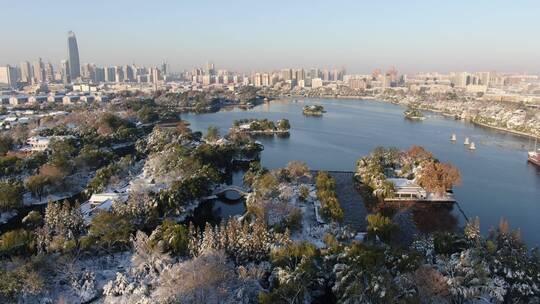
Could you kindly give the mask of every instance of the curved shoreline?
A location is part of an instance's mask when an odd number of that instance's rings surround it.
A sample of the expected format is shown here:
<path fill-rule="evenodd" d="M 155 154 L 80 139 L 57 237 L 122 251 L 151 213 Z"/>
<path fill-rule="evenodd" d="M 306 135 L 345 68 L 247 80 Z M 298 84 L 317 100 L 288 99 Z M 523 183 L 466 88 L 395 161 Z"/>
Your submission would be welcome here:
<path fill-rule="evenodd" d="M 398 105 L 404 107 L 402 104 L 384 99 L 371 96 L 365 96 L 361 97 L 357 96 L 319 96 L 315 97 L 303 96 L 292 96 L 288 97 L 281 97 L 274 100 L 288 100 L 293 97 L 299 97 L 309 99 L 336 99 L 355 100 L 361 101 L 365 100 L 372 101 L 376 101 Z M 493 126 L 486 124 L 477 122 L 470 120 L 461 120 L 478 126 L 509 133 L 515 135 L 527 138 L 536 139 L 540 139 L 540 135 L 531 134 L 527 133 L 506 128 Z M 456 115 L 456 114 L 447 113 L 442 110 L 429 109 L 421 108 L 422 111 L 426 111 L 436 113 L 441 115 L 445 117 L 452 117 Z"/>

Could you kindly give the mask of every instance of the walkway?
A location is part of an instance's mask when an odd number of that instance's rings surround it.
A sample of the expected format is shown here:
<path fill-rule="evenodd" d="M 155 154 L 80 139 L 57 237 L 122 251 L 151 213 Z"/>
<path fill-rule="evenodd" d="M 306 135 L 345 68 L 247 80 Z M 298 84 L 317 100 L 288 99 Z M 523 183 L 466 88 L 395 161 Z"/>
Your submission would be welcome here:
<path fill-rule="evenodd" d="M 249 190 L 243 187 L 234 185 L 224 185 L 217 188 L 213 191 L 213 195 L 217 195 L 222 194 L 228 191 L 234 191 L 241 195 L 242 196 L 247 196 L 245 195 L 249 194 Z"/>

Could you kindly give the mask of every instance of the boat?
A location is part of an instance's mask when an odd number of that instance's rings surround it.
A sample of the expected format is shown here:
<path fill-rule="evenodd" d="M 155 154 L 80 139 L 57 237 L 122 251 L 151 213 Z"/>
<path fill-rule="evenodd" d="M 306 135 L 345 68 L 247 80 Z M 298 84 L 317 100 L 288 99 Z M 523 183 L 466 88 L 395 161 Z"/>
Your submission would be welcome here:
<path fill-rule="evenodd" d="M 469 139 L 470 138 L 466 137 L 464 143 L 464 145 L 469 145 L 470 143 Z"/>
<path fill-rule="evenodd" d="M 537 140 L 535 140 L 535 143 L 534 150 L 528 152 L 528 161 L 538 166 L 540 166 L 540 147 L 538 150 L 537 147 Z"/>
<path fill-rule="evenodd" d="M 452 134 L 451 139 L 451 141 L 456 141 L 457 140 L 456 135 L 457 134 Z"/>
<path fill-rule="evenodd" d="M 469 150 L 476 150 L 475 143 L 473 142 L 471 142 L 469 146 Z"/>

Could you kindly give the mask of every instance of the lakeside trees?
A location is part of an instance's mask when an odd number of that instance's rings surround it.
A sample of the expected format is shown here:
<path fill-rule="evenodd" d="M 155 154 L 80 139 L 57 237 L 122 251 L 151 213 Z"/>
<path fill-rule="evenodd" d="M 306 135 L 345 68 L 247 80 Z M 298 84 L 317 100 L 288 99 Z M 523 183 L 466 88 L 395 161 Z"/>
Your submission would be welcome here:
<path fill-rule="evenodd" d="M 459 184 L 461 180 L 459 170 L 450 164 L 441 163 L 434 157 L 432 153 L 419 146 L 414 146 L 405 151 L 400 151 L 395 148 L 377 148 L 368 156 L 363 157 L 358 160 L 355 176 L 362 185 L 369 187 L 372 195 L 382 201 L 386 198 L 392 198 L 395 194 L 396 189 L 394 184 L 387 179 L 390 178 L 402 178 L 416 183 L 427 191 L 442 196 L 453 187 Z"/>
<path fill-rule="evenodd" d="M 22 204 L 23 194 L 24 188 L 21 182 L 13 180 L 0 180 L 0 211 L 8 211 L 21 206 Z"/>
<path fill-rule="evenodd" d="M 324 218 L 328 220 L 341 221 L 344 215 L 338 200 L 335 190 L 336 185 L 334 180 L 327 172 L 323 171 L 319 171 L 316 176 L 317 197 L 321 204 L 321 213 Z"/>
<path fill-rule="evenodd" d="M 303 107 L 303 114 L 309 116 L 321 116 L 327 111 L 325 111 L 323 106 L 321 105 L 307 105 Z"/>
<path fill-rule="evenodd" d="M 458 185 L 461 181 L 459 170 L 455 167 L 450 164 L 434 162 L 430 162 L 423 165 L 417 175 L 418 175 L 417 180 L 420 186 L 421 186 L 430 192 L 436 193 L 439 195 L 443 194 L 448 190 L 452 189 L 453 186 Z"/>
<path fill-rule="evenodd" d="M 288 119 L 281 119 L 276 122 L 266 119 L 243 119 L 239 120 L 234 120 L 232 130 L 234 132 L 241 132 L 257 134 L 258 133 L 264 134 L 281 133 L 288 133 L 291 127 L 290 123 Z"/>

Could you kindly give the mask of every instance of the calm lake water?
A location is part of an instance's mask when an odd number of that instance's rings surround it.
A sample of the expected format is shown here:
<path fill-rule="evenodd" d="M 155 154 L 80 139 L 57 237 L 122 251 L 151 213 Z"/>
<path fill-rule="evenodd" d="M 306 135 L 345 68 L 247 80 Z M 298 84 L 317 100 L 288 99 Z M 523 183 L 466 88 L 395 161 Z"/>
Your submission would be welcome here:
<path fill-rule="evenodd" d="M 289 138 L 259 138 L 265 148 L 261 156 L 262 164 L 269 168 L 283 167 L 291 160 L 303 160 L 314 170 L 354 171 L 357 159 L 369 153 L 377 146 L 394 146 L 404 150 L 413 145 L 420 145 L 433 152 L 440 161 L 452 163 L 460 169 L 462 177 L 462 185 L 455 188 L 455 195 L 467 217 L 480 217 L 482 231 L 487 232 L 490 227 L 497 226 L 501 218 L 507 218 L 512 228 L 520 228 L 524 240 L 533 246 L 540 246 L 540 222 L 537 217 L 540 213 L 540 169 L 526 162 L 528 139 L 444 117 L 434 113 L 426 113 L 427 119 L 421 122 L 408 121 L 403 118 L 404 107 L 371 100 L 300 99 L 296 102 L 291 100 L 275 101 L 247 110 L 236 109 L 208 114 L 186 114 L 181 117 L 190 122 L 192 130 L 205 132 L 210 125 L 218 126 L 222 134 L 226 134 L 235 119 L 250 118 L 289 119 L 292 127 Z M 327 113 L 322 117 L 307 117 L 302 114 L 302 107 L 308 104 L 323 104 Z M 473 152 L 463 146 L 464 137 L 468 137 L 476 144 L 477 150 Z M 449 139 L 453 132 L 458 136 L 457 142 L 452 143 Z"/>

